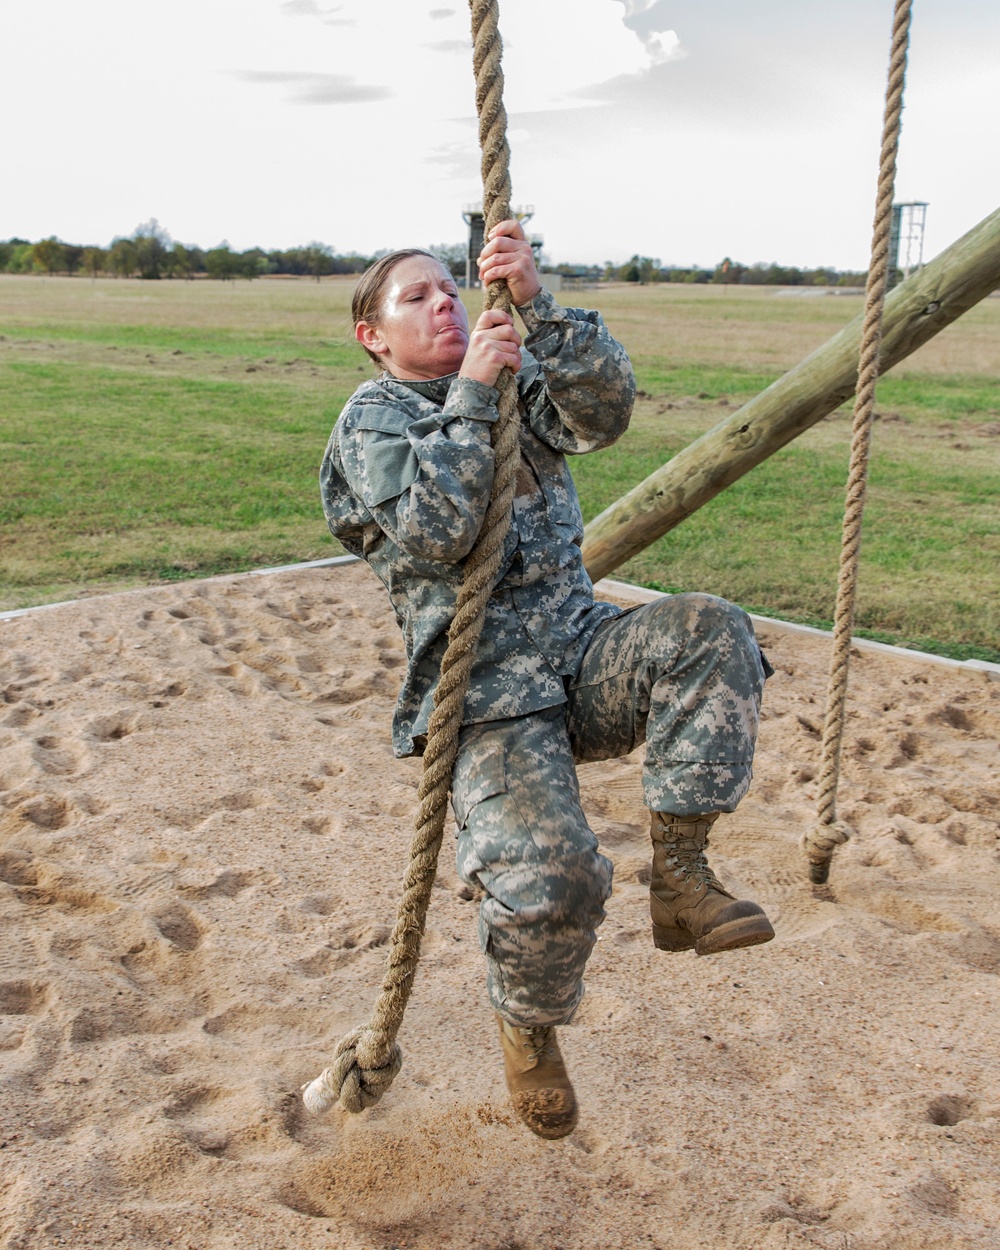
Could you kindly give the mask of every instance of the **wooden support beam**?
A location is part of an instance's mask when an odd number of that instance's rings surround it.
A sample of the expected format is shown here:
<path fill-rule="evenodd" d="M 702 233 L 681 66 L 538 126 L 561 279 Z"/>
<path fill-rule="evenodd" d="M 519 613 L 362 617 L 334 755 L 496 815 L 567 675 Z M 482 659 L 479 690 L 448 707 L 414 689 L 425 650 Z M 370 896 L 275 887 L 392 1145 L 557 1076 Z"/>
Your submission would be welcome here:
<path fill-rule="evenodd" d="M 678 454 L 598 516 L 585 529 L 583 552 L 585 566 L 595 582 L 625 563 L 749 471 L 841 405 L 855 392 L 863 313 L 809 357 Z M 880 373 L 886 372 L 1000 286 L 1000 208 L 890 293 L 884 309 Z"/>

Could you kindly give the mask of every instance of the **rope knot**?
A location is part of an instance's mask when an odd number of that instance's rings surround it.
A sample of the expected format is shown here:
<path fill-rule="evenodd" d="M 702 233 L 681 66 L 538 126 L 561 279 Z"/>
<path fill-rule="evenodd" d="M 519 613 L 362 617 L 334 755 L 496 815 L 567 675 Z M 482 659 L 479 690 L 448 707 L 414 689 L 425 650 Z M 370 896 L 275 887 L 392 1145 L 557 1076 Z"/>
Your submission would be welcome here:
<path fill-rule="evenodd" d="M 828 880 L 830 860 L 836 846 L 846 843 L 852 837 L 852 829 L 844 822 L 836 820 L 828 824 L 817 824 L 803 836 L 802 846 L 808 858 L 810 880 L 815 884 L 823 884 Z"/>
<path fill-rule="evenodd" d="M 368 1025 L 356 1028 L 343 1037 L 336 1048 L 332 1067 L 327 1068 L 313 1081 L 302 1087 L 304 1104 L 311 1113 L 318 1114 L 328 1110 L 339 1100 L 347 1111 L 358 1113 L 376 1104 L 388 1089 L 403 1065 L 400 1047 L 394 1041 L 387 1043 L 386 1036 Z"/>

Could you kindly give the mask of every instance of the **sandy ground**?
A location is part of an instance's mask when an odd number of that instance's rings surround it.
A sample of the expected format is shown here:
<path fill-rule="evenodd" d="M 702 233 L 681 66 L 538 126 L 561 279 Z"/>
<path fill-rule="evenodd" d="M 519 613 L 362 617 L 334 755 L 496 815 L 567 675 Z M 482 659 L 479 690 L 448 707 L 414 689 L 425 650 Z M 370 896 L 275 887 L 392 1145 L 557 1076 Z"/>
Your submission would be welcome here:
<path fill-rule="evenodd" d="M 809 886 L 797 840 L 811 821 L 827 651 L 822 640 L 769 629 L 762 639 L 778 672 L 768 686 L 754 788 L 738 813 L 716 827 L 714 865 L 728 883 L 764 904 L 778 932 L 772 945 L 705 959 L 653 951 L 647 921 L 648 847 L 637 756 L 580 770 L 586 808 L 616 871 L 615 894 L 589 971 L 587 999 L 562 1041 L 583 1108 L 579 1130 L 563 1143 L 542 1143 L 510 1117 L 484 985 L 474 915 L 445 846 L 417 985 L 401 1034 L 405 1067 L 381 1105 L 364 1115 L 306 1116 L 297 1090 L 323 1068 L 339 1036 L 367 1018 L 379 981 L 408 841 L 419 763 L 392 759 L 388 724 L 403 657 L 395 625 L 372 574 L 358 565 L 193 583 L 84 601 L 0 623 L 0 1247 L 183 1247 L 189 1250 L 438 1247 L 514 1250 L 601 1248 L 904 1250 L 1000 1246 L 1000 1064 L 997 1060 L 1000 685 L 982 674 L 864 653 L 855 656 L 840 809 L 857 836 L 836 855 L 829 888 Z"/>

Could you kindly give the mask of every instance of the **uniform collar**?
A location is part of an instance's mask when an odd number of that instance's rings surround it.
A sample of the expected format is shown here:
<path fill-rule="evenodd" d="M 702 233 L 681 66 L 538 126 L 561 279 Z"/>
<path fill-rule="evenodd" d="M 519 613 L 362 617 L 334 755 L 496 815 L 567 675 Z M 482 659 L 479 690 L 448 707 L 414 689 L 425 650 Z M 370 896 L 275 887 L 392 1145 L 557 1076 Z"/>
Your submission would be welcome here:
<path fill-rule="evenodd" d="M 403 380 L 397 378 L 386 370 L 380 378 L 381 382 L 410 389 L 438 404 L 443 406 L 451 386 L 458 375 L 457 372 L 438 378 L 427 380 Z"/>

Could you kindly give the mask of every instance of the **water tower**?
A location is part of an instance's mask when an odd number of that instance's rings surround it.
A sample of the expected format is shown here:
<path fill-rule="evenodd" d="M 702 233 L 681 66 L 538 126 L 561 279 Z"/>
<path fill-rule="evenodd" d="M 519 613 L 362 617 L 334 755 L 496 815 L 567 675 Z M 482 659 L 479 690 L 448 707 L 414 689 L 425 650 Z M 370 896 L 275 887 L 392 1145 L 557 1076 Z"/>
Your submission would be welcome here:
<path fill-rule="evenodd" d="M 928 202 L 904 202 L 893 205 L 889 247 L 889 258 L 890 272 L 897 271 L 905 278 L 922 267 L 924 234 Z"/>
<path fill-rule="evenodd" d="M 469 236 L 466 260 L 466 285 L 468 289 L 479 286 L 478 278 L 473 276 L 478 273 L 476 262 L 484 244 L 485 226 L 484 212 L 481 205 L 467 205 L 462 212 L 463 219 L 469 228 Z M 523 225 L 534 216 L 534 205 L 512 208 L 512 215 Z M 541 238 L 534 238 L 530 241 L 538 259 L 538 250 L 542 244 Z"/>

